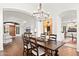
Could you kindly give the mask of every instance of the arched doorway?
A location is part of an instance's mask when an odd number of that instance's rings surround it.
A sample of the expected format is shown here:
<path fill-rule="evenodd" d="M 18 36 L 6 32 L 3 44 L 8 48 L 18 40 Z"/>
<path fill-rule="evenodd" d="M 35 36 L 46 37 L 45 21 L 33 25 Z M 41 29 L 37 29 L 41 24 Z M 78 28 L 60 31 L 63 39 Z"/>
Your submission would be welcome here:
<path fill-rule="evenodd" d="M 9 37 L 16 36 L 14 37 L 19 36 L 21 37 L 24 32 L 25 32 L 27 27 L 30 27 L 32 31 L 30 32 L 34 33 L 35 23 L 35 18 L 30 14 L 26 11 L 18 9 L 8 8 L 3 8 L 3 19 L 4 25 L 8 28 L 9 31 L 5 31 L 4 29 L 4 37 L 3 35 L 4 39 L 5 40 L 2 40 L 6 42 L 7 40 L 7 44 L 8 43 L 13 41 L 9 39 L 11 38 Z M 9 34 L 5 35 L 7 33 L 6 32 Z M 6 26 L 6 25 L 7 25 L 8 26 Z M 4 26 L 4 28 L 5 28 L 5 27 Z M 7 37 L 9 38 L 6 38 Z M 10 40 L 10 41 L 9 42 L 9 40 Z"/>
<path fill-rule="evenodd" d="M 64 33 L 64 39 L 65 37 L 64 42 L 66 42 L 66 44 L 65 45 L 69 47 L 76 48 L 77 40 L 77 11 L 75 10 L 67 10 L 63 12 L 60 14 L 61 20 L 62 18 L 61 25 L 62 33 Z"/>
<path fill-rule="evenodd" d="M 13 22 L 4 22 L 4 33 L 7 33 L 11 36 L 17 36 L 15 35 L 20 33 L 19 23 Z M 18 26 L 18 27 L 17 28 L 17 26 Z"/>

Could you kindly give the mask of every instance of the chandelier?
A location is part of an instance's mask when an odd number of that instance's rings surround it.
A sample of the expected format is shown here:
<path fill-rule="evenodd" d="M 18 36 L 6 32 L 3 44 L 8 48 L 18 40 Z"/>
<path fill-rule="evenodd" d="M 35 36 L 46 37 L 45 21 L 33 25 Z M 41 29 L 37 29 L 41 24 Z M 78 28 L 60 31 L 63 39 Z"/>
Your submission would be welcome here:
<path fill-rule="evenodd" d="M 34 12 L 33 15 L 34 16 L 41 20 L 45 19 L 49 17 L 49 14 L 43 11 L 42 8 L 42 4 L 40 2 L 38 10 L 36 11 L 38 12 Z"/>

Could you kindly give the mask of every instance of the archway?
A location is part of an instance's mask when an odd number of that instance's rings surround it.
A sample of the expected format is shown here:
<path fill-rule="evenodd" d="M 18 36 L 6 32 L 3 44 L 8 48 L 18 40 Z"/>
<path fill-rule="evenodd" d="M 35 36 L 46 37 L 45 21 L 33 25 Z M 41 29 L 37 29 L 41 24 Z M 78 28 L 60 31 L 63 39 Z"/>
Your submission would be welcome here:
<path fill-rule="evenodd" d="M 61 19 L 61 25 L 62 33 L 64 33 L 64 40 L 65 38 L 64 42 L 68 43 L 66 45 L 70 47 L 76 48 L 77 40 L 77 10 L 65 10 L 67 11 L 63 11 L 60 15 Z"/>
<path fill-rule="evenodd" d="M 10 26 L 10 30 L 12 33 L 10 33 L 10 35 L 7 35 L 5 36 L 6 33 L 4 33 L 4 40 L 3 41 L 6 42 L 7 41 L 7 43 L 12 42 L 12 40 L 9 40 L 10 39 L 10 36 L 21 36 L 25 32 L 27 27 L 30 27 L 32 33 L 34 33 L 34 28 L 35 28 L 35 18 L 30 14 L 29 13 L 23 10 L 19 10 L 19 9 L 13 9 L 13 8 L 3 8 L 3 22 L 9 24 L 9 25 L 12 25 Z M 19 34 L 17 30 L 19 30 Z M 16 27 L 17 27 L 17 30 L 16 30 Z M 14 32 L 12 31 L 14 29 Z M 12 33 L 14 33 L 12 34 Z M 8 36 L 6 37 L 6 36 Z M 8 39 L 7 38 L 8 37 Z M 17 32 L 16 31 L 17 31 Z M 14 35 L 13 35 L 14 34 Z"/>
<path fill-rule="evenodd" d="M 7 33 L 11 36 L 17 36 L 15 35 L 20 33 L 19 23 L 13 22 L 4 22 L 4 33 Z"/>

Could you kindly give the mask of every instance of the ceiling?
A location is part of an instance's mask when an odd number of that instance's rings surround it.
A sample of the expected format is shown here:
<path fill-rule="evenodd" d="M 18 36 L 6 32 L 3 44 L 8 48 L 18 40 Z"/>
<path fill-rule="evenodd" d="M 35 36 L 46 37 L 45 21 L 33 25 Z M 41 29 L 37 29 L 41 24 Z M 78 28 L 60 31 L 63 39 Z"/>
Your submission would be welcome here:
<path fill-rule="evenodd" d="M 69 10 L 73 10 L 78 8 L 79 4 L 77 3 L 42 3 L 43 10 L 44 10 L 51 15 L 55 15 L 64 11 Z M 4 4 L 0 4 L 0 7 L 7 8 L 7 7 L 10 8 L 8 7 L 12 8 L 16 7 L 24 9 L 26 9 L 27 12 L 32 13 L 35 11 L 37 11 L 38 7 L 39 7 L 39 3 L 2 3 Z"/>
<path fill-rule="evenodd" d="M 52 16 L 59 16 L 63 19 L 75 19 L 76 17 L 76 10 L 78 9 L 79 5 L 78 3 L 42 3 L 42 10 L 43 10 L 48 13 Z M 32 15 L 34 11 L 35 13 L 39 7 L 39 3 L 2 3 L 4 4 L 0 4 L 0 7 L 7 8 L 15 8 L 15 7 L 19 9 L 19 8 L 24 10 L 28 12 L 28 13 Z M 10 13 L 12 12 L 7 12 Z M 23 18 L 25 17 L 24 15 Z M 12 13 L 14 13 L 13 11 Z M 20 16 L 21 16 L 21 15 L 20 14 Z"/>
<path fill-rule="evenodd" d="M 69 23 L 73 22 L 74 24 L 77 20 L 77 11 L 75 10 L 68 10 L 70 11 L 65 11 L 62 13 L 61 13 L 60 17 L 62 18 L 62 22 L 67 23 L 65 22 Z"/>

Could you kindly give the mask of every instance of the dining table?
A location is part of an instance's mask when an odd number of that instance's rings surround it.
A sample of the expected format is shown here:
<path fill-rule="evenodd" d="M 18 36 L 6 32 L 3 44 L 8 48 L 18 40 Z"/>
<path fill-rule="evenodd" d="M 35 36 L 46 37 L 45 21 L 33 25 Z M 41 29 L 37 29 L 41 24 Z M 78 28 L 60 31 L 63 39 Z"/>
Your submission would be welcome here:
<path fill-rule="evenodd" d="M 34 37 L 29 37 L 32 39 L 36 39 L 37 41 L 38 46 L 45 48 L 51 51 L 51 52 L 55 52 L 54 54 L 50 53 L 52 54 L 50 55 L 59 56 L 58 51 L 59 53 L 59 50 L 65 43 L 61 41 L 56 41 L 52 40 L 44 41 L 43 39 Z M 33 42 L 35 41 L 31 40 L 29 41 Z"/>

